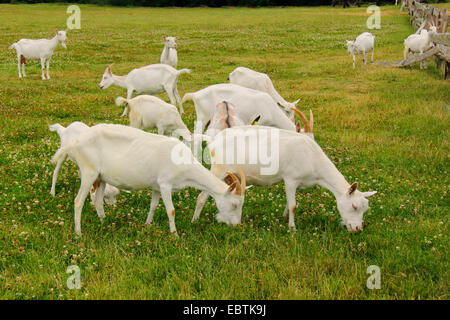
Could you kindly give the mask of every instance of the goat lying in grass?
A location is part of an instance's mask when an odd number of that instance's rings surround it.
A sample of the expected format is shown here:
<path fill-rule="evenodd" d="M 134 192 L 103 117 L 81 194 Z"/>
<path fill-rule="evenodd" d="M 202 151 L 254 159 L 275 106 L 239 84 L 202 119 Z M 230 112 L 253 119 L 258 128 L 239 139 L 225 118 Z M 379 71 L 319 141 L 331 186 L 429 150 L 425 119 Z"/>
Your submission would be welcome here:
<path fill-rule="evenodd" d="M 22 39 L 12 44 L 8 49 L 16 49 L 17 54 L 18 68 L 19 78 L 25 77 L 25 65 L 27 60 L 40 60 L 41 64 L 42 74 L 42 80 L 50 79 L 49 72 L 49 64 L 53 53 L 59 42 L 65 49 L 67 40 L 66 31 L 60 31 L 56 30 L 56 35 L 51 39 Z M 44 72 L 46 66 L 46 78 Z M 22 74 L 21 71 L 21 65 L 22 67 Z"/>
<path fill-rule="evenodd" d="M 278 93 L 273 84 L 270 78 L 267 74 L 258 72 L 248 68 L 243 67 L 239 67 L 232 71 L 229 75 L 229 79 L 230 83 L 240 85 L 249 88 L 265 92 L 269 94 L 273 99 L 273 100 L 284 108 L 288 115 L 292 115 L 291 108 L 295 108 L 295 107 L 299 100 L 292 102 L 288 102 Z"/>
<path fill-rule="evenodd" d="M 422 29 L 419 34 L 411 34 L 408 38 L 404 40 L 404 59 L 407 60 L 409 52 L 422 54 L 433 46 L 433 43 L 430 41 L 429 32 L 436 32 L 436 26 L 431 26 L 429 31 Z M 420 69 L 425 69 L 427 66 L 426 61 L 420 61 Z"/>
<path fill-rule="evenodd" d="M 104 90 L 105 89 L 112 85 L 118 86 L 127 89 L 127 99 L 131 99 L 133 92 L 138 94 L 142 93 L 157 94 L 165 91 L 170 99 L 170 103 L 174 105 L 178 104 L 181 113 L 183 113 L 183 109 L 181 100 L 177 90 L 177 81 L 180 74 L 191 73 L 191 69 L 185 69 L 177 70 L 170 66 L 165 64 L 154 64 L 136 69 L 134 69 L 125 76 L 119 76 L 112 74 L 111 65 L 107 67 L 99 84 L 100 89 Z M 122 115 L 122 116 L 126 116 L 127 109 L 126 107 Z"/>
<path fill-rule="evenodd" d="M 71 143 L 79 136 L 89 128 L 86 124 L 77 121 L 72 123 L 65 128 L 57 123 L 49 126 L 49 131 L 56 131 L 60 138 L 60 148 L 67 146 Z M 105 188 L 104 196 L 106 204 L 112 205 L 116 203 L 116 198 L 120 192 L 118 189 L 108 184 L 107 184 Z M 60 170 L 63 163 L 66 159 L 66 157 L 61 157 L 58 161 L 54 170 L 52 180 L 52 184 L 50 194 L 53 196 L 55 196 L 56 183 L 58 176 Z M 92 186 L 94 187 L 90 190 L 91 202 L 95 203 L 96 186 Z M 69 152 L 68 157 L 73 159 Z"/>
<path fill-rule="evenodd" d="M 169 65 L 176 69 L 177 67 L 177 45 L 175 41 L 177 39 L 174 37 L 164 37 L 164 48 L 160 58 L 160 63 Z"/>
<path fill-rule="evenodd" d="M 75 218 L 75 233 L 81 236 L 81 212 L 89 190 L 94 183 L 99 183 L 95 205 L 97 213 L 101 218 L 105 217 L 103 206 L 103 195 L 106 183 L 124 190 L 136 190 L 152 188 L 153 192 L 150 209 L 146 223 L 152 223 L 154 213 L 161 195 L 167 212 L 171 232 L 176 233 L 175 220 L 175 212 L 171 196 L 172 192 L 190 186 L 206 192 L 214 197 L 219 212 L 216 217 L 218 221 L 233 225 L 239 224 L 244 200 L 245 186 L 245 177 L 241 170 L 241 182 L 232 174 L 225 176 L 225 182 L 220 180 L 198 162 L 187 147 L 177 139 L 149 133 L 127 126 L 107 124 L 99 124 L 88 129 L 70 144 L 59 149 L 52 159 L 54 163 L 64 158 L 70 154 L 79 166 L 81 177 L 81 185 L 74 204 Z"/>
<path fill-rule="evenodd" d="M 372 50 L 371 62 L 373 62 L 374 56 L 374 42 L 375 36 L 368 32 L 364 32 L 357 37 L 354 41 L 347 40 L 346 42 L 348 50 L 349 55 L 353 55 L 353 69 L 355 69 L 356 58 L 355 57 L 356 55 L 361 54 L 363 55 L 363 60 L 364 64 L 367 64 L 367 53 Z"/>
<path fill-rule="evenodd" d="M 362 230 L 363 215 L 368 209 L 368 198 L 377 192 L 361 192 L 357 190 L 357 183 L 349 184 L 321 149 L 317 143 L 306 135 L 276 128 L 260 126 L 242 126 L 225 129 L 217 134 L 208 145 L 211 153 L 211 172 L 219 178 L 223 178 L 226 172 L 239 174 L 237 167 L 245 174 L 248 183 L 262 186 L 275 184 L 281 181 L 285 184 L 287 203 L 284 215 L 289 214 L 289 227 L 292 231 L 296 230 L 294 219 L 294 214 L 297 207 L 296 200 L 296 188 L 304 189 L 318 184 L 332 192 L 336 198 L 338 209 L 344 224 L 350 233 Z M 199 216 L 209 194 L 205 191 L 198 196 L 195 212 L 192 221 L 194 222 Z M 265 157 L 268 153 L 271 157 L 268 165 Z M 236 154 L 239 160 L 234 159 Z M 260 150 L 264 150 L 262 156 Z"/>

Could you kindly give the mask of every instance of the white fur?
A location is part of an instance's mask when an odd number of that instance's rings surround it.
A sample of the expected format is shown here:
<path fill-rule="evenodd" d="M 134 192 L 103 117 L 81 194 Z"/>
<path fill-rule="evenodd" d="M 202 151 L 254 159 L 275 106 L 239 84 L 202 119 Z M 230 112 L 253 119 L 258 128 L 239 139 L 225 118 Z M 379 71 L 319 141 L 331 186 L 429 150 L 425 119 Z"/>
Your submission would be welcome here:
<path fill-rule="evenodd" d="M 181 113 L 183 113 L 183 109 L 181 100 L 177 90 L 177 81 L 180 74 L 192 72 L 188 69 L 177 70 L 170 66 L 165 64 L 154 64 L 136 69 L 134 69 L 125 76 L 118 76 L 111 73 L 111 65 L 107 67 L 99 84 L 100 89 L 104 90 L 105 89 L 112 85 L 118 86 L 127 89 L 127 99 L 131 99 L 133 92 L 138 94 L 142 93 L 157 94 L 165 91 L 170 99 L 170 103 L 174 105 L 178 104 Z M 126 115 L 127 110 L 126 107 L 122 116 Z"/>
<path fill-rule="evenodd" d="M 271 96 L 275 102 L 280 103 L 285 109 L 288 115 L 292 115 L 293 111 L 290 109 L 295 107 L 299 100 L 292 102 L 288 102 L 278 93 L 273 84 L 270 78 L 267 74 L 258 72 L 248 68 L 244 67 L 239 67 L 229 74 L 229 79 L 230 83 L 240 85 L 249 88 L 265 92 Z"/>
<path fill-rule="evenodd" d="M 65 49 L 66 47 L 65 42 L 68 40 L 66 35 L 66 31 L 57 31 L 55 36 L 51 39 L 22 39 L 12 44 L 8 49 L 16 49 L 17 54 L 19 78 L 25 77 L 25 63 L 21 63 L 21 57 L 22 57 L 28 60 L 40 60 L 41 64 L 42 74 L 41 73 L 42 80 L 50 79 L 49 72 L 49 64 L 53 53 L 59 42 Z M 44 72 L 46 66 L 46 78 Z M 22 66 L 22 73 L 21 70 L 21 64 Z"/>
<path fill-rule="evenodd" d="M 60 148 L 64 147 L 70 144 L 76 138 L 84 132 L 89 128 L 86 124 L 77 121 L 70 124 L 70 125 L 65 128 L 57 123 L 49 126 L 49 131 L 56 131 L 60 138 Z M 116 198 L 120 192 L 117 188 L 106 184 L 105 195 L 105 202 L 112 205 L 116 203 Z M 62 165 L 66 158 L 67 157 L 61 157 L 58 161 L 54 170 L 52 180 L 52 184 L 50 194 L 55 197 L 55 191 L 57 178 Z M 91 190 L 90 197 L 91 195 L 91 202 L 95 203 L 95 198 L 96 190 Z M 69 153 L 69 158 L 73 159 Z"/>
<path fill-rule="evenodd" d="M 226 129 L 216 135 L 208 145 L 211 152 L 211 170 L 219 179 L 227 171 L 237 173 L 236 164 L 221 164 L 218 159 L 225 159 L 225 153 L 233 151 L 237 154 L 246 154 L 245 159 L 241 159 L 239 166 L 244 173 L 248 183 L 258 185 L 271 185 L 283 181 L 286 189 L 287 205 L 285 211 L 285 216 L 289 211 L 289 226 L 291 230 L 295 230 L 294 213 L 297 205 L 295 200 L 296 190 L 311 187 L 317 184 L 331 191 L 336 198 L 339 212 L 347 229 L 351 232 L 362 230 L 363 214 L 368 208 L 368 202 L 367 198 L 376 192 L 369 192 L 363 193 L 356 190 L 350 194 L 350 185 L 318 145 L 312 139 L 305 135 L 276 128 L 259 126 L 244 126 Z M 269 155 L 273 150 L 274 143 L 278 142 L 279 162 L 279 168 L 276 173 L 268 175 L 261 174 L 261 167 L 268 167 L 259 160 L 253 162 L 249 162 L 249 154 L 254 146 L 246 142 L 245 136 L 262 133 L 267 134 L 262 136 L 271 136 L 273 130 L 278 131 L 279 141 L 267 143 L 267 151 Z M 198 218 L 208 197 L 207 192 L 202 192 L 198 198 L 195 212 L 193 217 L 193 221 Z"/>
<path fill-rule="evenodd" d="M 426 29 L 422 29 L 419 34 L 413 34 L 404 40 L 404 59 L 406 60 L 408 56 L 409 52 L 422 54 L 434 45 L 430 42 L 429 33 Z M 420 69 L 426 68 L 426 62 L 421 60 L 420 65 Z M 436 26 L 429 27 L 431 32 L 436 32 Z"/>
<path fill-rule="evenodd" d="M 353 56 L 353 68 L 355 68 L 356 59 L 355 55 L 362 54 L 364 63 L 367 64 L 367 53 L 372 50 L 371 62 L 373 62 L 374 56 L 374 42 L 375 36 L 368 32 L 364 32 L 357 37 L 354 41 L 347 40 L 346 42 L 349 54 Z"/>
<path fill-rule="evenodd" d="M 152 188 L 153 192 L 150 211 L 146 223 L 152 223 L 154 212 L 161 196 L 165 205 L 169 220 L 171 233 L 176 233 L 174 218 L 175 214 L 171 196 L 172 192 L 190 186 L 204 191 L 212 195 L 215 199 L 219 213 L 216 217 L 218 221 L 233 225 L 239 224 L 244 200 L 243 191 L 236 195 L 240 183 L 236 179 L 230 187 L 215 176 L 194 159 L 189 149 L 177 139 L 148 133 L 141 130 L 121 125 L 105 124 L 100 124 L 90 128 L 77 138 L 69 145 L 59 149 L 52 159 L 53 163 L 70 154 L 79 166 L 81 175 L 81 185 L 74 204 L 75 216 L 75 232 L 81 236 L 81 214 L 84 202 L 89 190 L 94 182 L 100 182 L 95 205 L 99 217 L 104 217 L 103 200 L 103 192 L 106 182 L 122 190 L 135 190 Z M 186 162 L 177 162 L 174 154 L 184 154 Z"/>
<path fill-rule="evenodd" d="M 244 123 L 248 123 L 260 115 L 259 124 L 272 126 L 292 131 L 296 130 L 295 124 L 289 119 L 285 113 L 272 98 L 269 94 L 256 90 L 230 83 L 220 84 L 212 85 L 196 92 L 185 94 L 182 101 L 185 102 L 189 100 L 193 101 L 195 107 L 197 119 L 196 126 L 203 132 L 206 123 L 210 120 L 214 113 L 218 102 L 227 101 L 233 104 L 236 112 L 239 117 Z"/>
<path fill-rule="evenodd" d="M 116 98 L 116 105 L 121 106 L 126 105 L 129 111 L 130 126 L 136 128 L 144 130 L 149 129 L 157 129 L 159 135 L 170 134 L 177 130 L 184 137 L 190 134 L 189 130 L 184 123 L 176 107 L 156 97 L 148 95 L 142 95 L 131 99 L 126 99 L 122 97 Z"/>
<path fill-rule="evenodd" d="M 160 63 L 169 65 L 176 69 L 177 67 L 177 60 L 178 62 L 177 53 L 177 45 L 175 41 L 177 39 L 174 37 L 165 37 L 164 40 L 164 48 L 160 58 Z"/>

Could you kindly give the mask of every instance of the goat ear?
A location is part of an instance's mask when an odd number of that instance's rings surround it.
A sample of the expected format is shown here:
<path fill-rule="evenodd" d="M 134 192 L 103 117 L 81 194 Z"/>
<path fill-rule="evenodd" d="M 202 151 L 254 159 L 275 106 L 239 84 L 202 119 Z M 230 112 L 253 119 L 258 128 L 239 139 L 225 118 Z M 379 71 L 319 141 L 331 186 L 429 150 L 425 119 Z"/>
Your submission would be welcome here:
<path fill-rule="evenodd" d="M 59 31 L 58 29 L 55 29 L 55 30 L 56 35 Z"/>
<path fill-rule="evenodd" d="M 301 99 L 298 99 L 293 102 L 291 103 L 295 106 L 296 106 L 300 100 Z"/>
<path fill-rule="evenodd" d="M 297 119 L 296 126 L 296 130 L 297 132 L 301 132 L 301 122 L 298 120 Z"/>
<path fill-rule="evenodd" d="M 355 182 L 350 186 L 348 193 L 350 195 L 354 193 L 354 192 L 357 188 L 358 184 L 359 183 Z"/>
<path fill-rule="evenodd" d="M 372 196 L 373 195 L 377 193 L 377 191 L 371 191 L 369 192 L 364 192 L 362 193 L 363 197 L 367 198 Z"/>
<path fill-rule="evenodd" d="M 230 186 L 233 185 L 234 181 L 232 177 L 230 177 L 232 176 L 228 174 L 224 179 L 224 182 L 228 185 Z"/>
<path fill-rule="evenodd" d="M 258 116 L 251 121 L 250 121 L 249 125 L 258 125 L 258 121 L 259 121 L 261 116 L 259 114 Z"/>

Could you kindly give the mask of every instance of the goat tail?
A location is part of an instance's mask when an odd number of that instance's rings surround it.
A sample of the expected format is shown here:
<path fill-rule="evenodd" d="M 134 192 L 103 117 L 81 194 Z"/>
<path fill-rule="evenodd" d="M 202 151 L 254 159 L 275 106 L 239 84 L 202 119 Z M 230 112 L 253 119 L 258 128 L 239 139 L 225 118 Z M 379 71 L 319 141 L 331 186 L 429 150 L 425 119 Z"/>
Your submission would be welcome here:
<path fill-rule="evenodd" d="M 8 49 L 12 49 L 15 48 L 16 43 L 14 43 L 8 47 L 10 48 Z"/>
<path fill-rule="evenodd" d="M 190 69 L 185 69 L 187 68 L 178 70 L 177 69 L 178 75 L 186 73 L 190 73 L 193 71 Z"/>
<path fill-rule="evenodd" d="M 61 125 L 58 123 L 54 123 L 56 124 L 49 125 L 49 130 L 54 132 L 55 130 L 61 137 L 61 135 L 65 128 Z"/>
<path fill-rule="evenodd" d="M 194 93 L 187 93 L 183 96 L 182 101 L 182 103 L 184 103 L 188 101 L 193 101 L 193 97 Z"/>
<path fill-rule="evenodd" d="M 60 148 L 59 148 L 55 154 L 53 156 L 51 160 L 51 163 L 56 164 L 60 159 L 64 159 L 67 155 L 69 151 L 70 147 L 71 149 L 71 144 L 68 145 Z"/>
<path fill-rule="evenodd" d="M 125 106 L 123 105 L 129 104 L 129 100 L 122 97 L 117 97 L 115 100 L 115 102 L 116 106 L 120 107 L 121 106 Z"/>

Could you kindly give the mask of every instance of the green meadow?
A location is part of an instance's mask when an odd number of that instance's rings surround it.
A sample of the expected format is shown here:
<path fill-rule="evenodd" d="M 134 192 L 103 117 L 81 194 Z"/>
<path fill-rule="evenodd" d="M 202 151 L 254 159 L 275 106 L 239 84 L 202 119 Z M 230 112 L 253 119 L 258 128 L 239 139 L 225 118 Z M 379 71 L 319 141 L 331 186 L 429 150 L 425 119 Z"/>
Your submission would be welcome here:
<path fill-rule="evenodd" d="M 364 66 L 359 55 L 355 71 L 344 43 L 366 30 L 366 7 L 345 9 L 327 7 L 281 8 L 124 8 L 81 5 L 81 29 L 68 31 L 67 49 L 56 48 L 50 64 L 50 81 L 41 81 L 39 61 L 28 62 L 24 79 L 18 79 L 16 52 L 7 48 L 20 38 L 51 38 L 55 29 L 66 29 L 67 5 L 0 5 L 0 299 L 449 299 L 449 150 L 450 82 L 443 79 L 432 60 L 425 71 L 416 66 L 400 69 L 368 64 Z M 198 222 L 190 224 L 199 190 L 187 189 L 173 194 L 179 238 L 170 235 L 167 215 L 161 200 L 152 226 L 145 226 L 145 220 L 150 206 L 151 190 L 120 194 L 115 207 L 105 206 L 107 217 L 102 225 L 88 200 L 82 214 L 82 238 L 74 235 L 73 202 L 80 183 L 76 165 L 67 160 L 60 174 L 54 199 L 49 193 L 54 165 L 49 162 L 59 145 L 59 137 L 48 129 L 49 124 L 57 123 L 66 126 L 72 122 L 128 124 L 128 118 L 119 118 L 123 110 L 114 105 L 114 98 L 127 95 L 124 89 L 115 86 L 102 91 L 97 86 L 107 65 L 113 63 L 113 73 L 122 75 L 137 67 L 159 62 L 164 36 L 177 36 L 179 68 L 191 68 L 194 72 L 179 76 L 178 87 L 181 96 L 213 84 L 227 82 L 228 74 L 238 66 L 245 66 L 269 74 L 280 94 L 289 102 L 300 98 L 299 110 L 314 112 L 314 138 L 350 183 L 358 180 L 360 191 L 377 190 L 364 217 L 366 228 L 359 234 L 349 234 L 341 224 L 333 194 L 319 186 L 297 192 L 296 233 L 289 233 L 287 219 L 282 216 L 286 199 L 283 184 L 249 189 L 246 195 L 241 226 L 234 228 L 215 222 L 215 203 L 209 200 Z M 370 30 L 375 36 L 375 62 L 398 61 L 403 57 L 403 40 L 413 32 L 408 15 L 394 6 L 381 7 L 381 29 Z M 366 287 L 367 268 L 372 265 L 380 266 L 382 288 L 370 290 Z M 81 290 L 70 290 L 67 286 L 67 267 L 77 265 L 81 272 Z M 183 119 L 192 131 L 195 118 L 194 104 L 187 102 Z"/>

